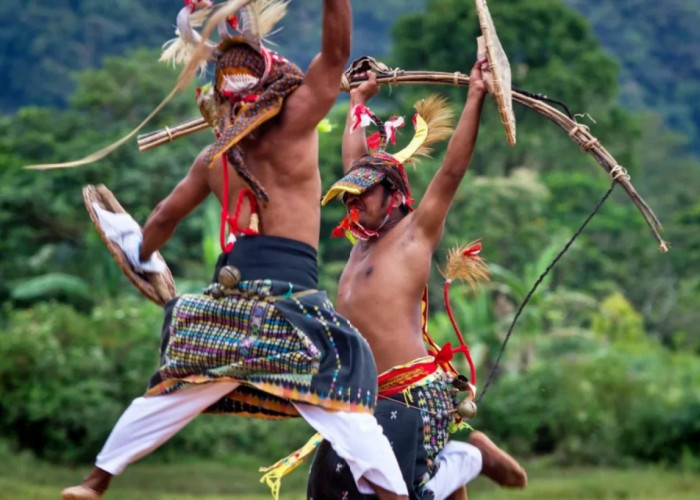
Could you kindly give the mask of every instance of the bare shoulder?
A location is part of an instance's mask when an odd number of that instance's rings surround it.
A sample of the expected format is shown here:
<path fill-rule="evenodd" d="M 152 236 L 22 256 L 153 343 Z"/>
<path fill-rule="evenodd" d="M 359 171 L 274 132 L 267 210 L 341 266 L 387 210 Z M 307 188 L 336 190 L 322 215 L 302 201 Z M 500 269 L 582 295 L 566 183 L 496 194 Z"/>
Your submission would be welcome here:
<path fill-rule="evenodd" d="M 195 158 L 187 175 L 194 181 L 207 183 L 213 191 L 212 180 L 218 180 L 221 176 L 220 172 L 221 170 L 222 159 L 218 158 L 210 164 L 205 159 L 208 148 L 208 146 L 201 150 L 199 154 Z"/>
<path fill-rule="evenodd" d="M 186 175 L 179 184 L 180 190 L 190 190 L 194 192 L 217 192 L 217 188 L 220 183 L 220 168 L 214 168 L 222 162 L 218 158 L 212 166 L 205 160 L 206 146 L 195 158 L 190 167 Z"/>
<path fill-rule="evenodd" d="M 190 168 L 190 175 L 205 175 L 209 170 L 209 165 L 205 160 L 205 156 L 208 149 L 208 145 L 207 147 L 203 148 L 195 158 Z M 218 159 L 217 162 L 221 162 Z"/>

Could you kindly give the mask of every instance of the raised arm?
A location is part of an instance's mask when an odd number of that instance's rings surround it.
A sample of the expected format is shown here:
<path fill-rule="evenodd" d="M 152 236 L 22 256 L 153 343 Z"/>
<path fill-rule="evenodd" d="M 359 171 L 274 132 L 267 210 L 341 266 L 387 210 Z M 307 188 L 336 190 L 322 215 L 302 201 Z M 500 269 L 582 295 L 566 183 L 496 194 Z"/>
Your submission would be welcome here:
<path fill-rule="evenodd" d="M 366 75 L 368 80 L 350 91 L 350 97 L 349 108 L 342 140 L 342 157 L 344 173 L 347 173 L 353 162 L 368 152 L 364 130 L 359 129 L 352 132 L 353 114 L 353 110 L 356 105 L 362 105 L 366 106 L 370 99 L 379 92 L 379 87 L 376 80 L 376 74 L 369 71 Z"/>
<path fill-rule="evenodd" d="M 488 71 L 488 65 L 485 60 L 479 60 L 471 70 L 469 88 L 466 102 L 456 128 L 449 142 L 443 163 L 431 182 L 414 214 L 414 223 L 419 231 L 436 247 L 441 237 L 445 219 L 458 187 L 466 172 L 471 161 L 478 133 L 480 117 L 485 96 L 487 92 L 482 73 Z"/>
<path fill-rule="evenodd" d="M 286 100 L 283 117 L 284 126 L 292 133 L 297 132 L 302 134 L 314 129 L 332 107 L 339 93 L 341 78 L 350 53 L 352 19 L 351 15 L 350 0 L 323 0 L 322 41 L 321 52 L 315 56 L 306 73 L 302 85 Z"/>
<path fill-rule="evenodd" d="M 149 216 L 143 230 L 143 238 L 141 246 L 140 257 L 142 261 L 148 259 L 152 253 L 160 249 L 173 234 L 178 223 L 203 201 L 211 191 L 208 185 L 208 165 L 203 160 L 203 151 L 194 162 L 186 177 L 180 181 L 170 194 L 156 206 Z"/>

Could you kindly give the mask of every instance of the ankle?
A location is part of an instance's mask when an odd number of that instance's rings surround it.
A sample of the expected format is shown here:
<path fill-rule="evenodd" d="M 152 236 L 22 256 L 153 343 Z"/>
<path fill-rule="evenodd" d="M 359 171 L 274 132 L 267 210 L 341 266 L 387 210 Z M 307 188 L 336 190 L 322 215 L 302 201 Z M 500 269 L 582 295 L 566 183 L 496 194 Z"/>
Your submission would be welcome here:
<path fill-rule="evenodd" d="M 88 476 L 83 479 L 82 486 L 90 489 L 101 495 L 106 491 L 113 475 L 96 466 L 95 466 Z"/>

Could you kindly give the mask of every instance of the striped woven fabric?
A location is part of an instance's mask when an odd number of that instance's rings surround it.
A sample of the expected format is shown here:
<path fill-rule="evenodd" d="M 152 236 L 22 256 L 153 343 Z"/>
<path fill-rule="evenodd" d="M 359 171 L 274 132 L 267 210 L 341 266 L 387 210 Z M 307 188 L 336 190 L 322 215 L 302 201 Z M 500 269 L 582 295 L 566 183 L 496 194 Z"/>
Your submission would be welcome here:
<path fill-rule="evenodd" d="M 290 402 L 301 402 L 336 410 L 372 412 L 376 396 L 376 373 L 367 343 L 347 321 L 335 313 L 324 292 L 308 290 L 302 295 L 289 283 L 260 280 L 239 283 L 239 294 L 217 298 L 203 294 L 185 294 L 165 307 L 169 309 L 164 326 L 160 368 L 151 380 L 148 395 L 167 394 L 194 383 L 207 383 L 222 380 L 239 381 L 244 385 L 207 410 L 211 412 L 229 412 L 265 418 L 285 418 L 299 414 Z"/>

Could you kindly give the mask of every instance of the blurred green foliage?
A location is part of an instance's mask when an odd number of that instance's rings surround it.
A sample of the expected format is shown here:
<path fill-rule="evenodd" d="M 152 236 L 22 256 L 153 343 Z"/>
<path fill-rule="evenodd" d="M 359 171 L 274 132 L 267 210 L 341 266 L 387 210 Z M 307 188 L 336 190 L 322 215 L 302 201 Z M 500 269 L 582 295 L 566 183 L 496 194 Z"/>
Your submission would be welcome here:
<path fill-rule="evenodd" d="M 159 308 L 144 300 L 128 298 L 103 302 L 86 315 L 75 311 L 72 307 L 54 302 L 44 302 L 29 309 L 8 311 L 0 344 L 0 425 L 2 436 L 15 450 L 27 449 L 44 458 L 64 462 L 84 462 L 92 460 L 126 405 L 134 398 L 144 393 L 148 377 L 157 370 L 159 337 L 162 315 Z M 263 421 L 225 416 L 202 416 L 175 437 L 160 453 L 162 460 L 185 453 L 218 459 L 240 449 L 255 450 L 255 455 L 273 461 L 303 444 L 313 432 L 301 419 L 286 424 L 287 432 L 279 433 L 274 430 L 276 422 Z"/>
<path fill-rule="evenodd" d="M 617 61 L 600 47 L 585 19 L 558 0 L 501 0 L 490 5 L 503 45 L 511 57 L 515 85 L 565 100 L 575 112 L 593 115 L 578 117 L 632 175 L 632 180 L 666 225 L 666 236 L 673 244 L 671 253 L 661 256 L 639 214 L 624 194 L 615 192 L 536 293 L 522 315 L 474 424 L 519 453 L 552 453 L 564 463 L 623 463 L 630 460 L 699 464 L 698 440 L 700 281 L 693 271 L 699 266 L 700 171 L 697 159 L 687 154 L 689 137 L 666 128 L 662 115 L 654 110 L 636 116 L 623 109 L 618 100 Z M 185 173 L 195 155 L 213 137 L 204 132 L 142 154 L 130 143 L 94 165 L 68 170 L 28 173 L 21 165 L 80 158 L 128 132 L 159 103 L 175 82 L 176 71 L 155 63 L 156 50 L 137 49 L 76 74 L 77 89 L 67 101 L 69 69 L 97 63 L 88 53 L 77 67 L 65 62 L 100 41 L 118 52 L 145 44 L 117 20 L 133 7 L 128 1 L 89 7 L 82 2 L 60 2 L 53 8 L 56 16 L 86 16 L 60 34 L 55 26 L 40 35 L 29 54 L 37 58 L 37 75 L 47 63 L 57 65 L 53 78 L 25 88 L 28 102 L 56 104 L 60 109 L 23 105 L 13 114 L 0 116 L 0 386 L 0 439 L 55 461 L 90 461 L 126 403 L 143 392 L 147 378 L 156 368 L 161 316 L 158 309 L 139 298 L 105 251 L 82 206 L 81 189 L 87 183 L 105 183 L 140 223 Z M 530 288 L 609 186 L 610 179 L 554 125 L 527 109 L 517 108 L 518 146 L 507 148 L 495 106 L 487 103 L 471 170 L 457 193 L 435 261 L 438 268 L 449 247 L 482 237 L 484 257 L 492 264 L 493 280 L 475 295 L 455 286 L 452 291 L 452 306 L 478 364 L 480 385 L 487 379 L 514 314 Z M 478 22 L 471 4 L 454 0 L 427 0 L 425 12 L 414 13 L 424 2 L 412 2 L 395 26 L 393 49 L 386 62 L 406 68 L 467 72 L 473 63 Z M 311 432 L 302 421 L 284 423 L 285 433 L 269 422 L 203 415 L 159 452 L 165 458 L 183 453 L 219 457 L 244 447 L 273 460 L 303 442 Z M 182 224 L 163 250 L 181 290 L 196 290 L 208 281 L 218 250 L 218 207 L 209 199 Z M 342 216 L 342 205 L 332 204 L 321 212 L 320 284 L 333 298 L 349 247 L 346 240 L 326 238 Z M 377 56 L 388 50 L 389 23 L 404 2 L 352 3 L 365 22 L 356 27 L 355 42 Z M 347 105 L 339 104 L 328 116 L 336 128 L 321 135 L 320 160 L 324 189 L 341 175 L 340 142 Z M 310 56 L 317 48 L 317 2 L 300 0 L 284 37 L 294 35 L 300 44 L 282 44 Z M 381 114 L 410 114 L 413 101 L 436 89 L 400 88 L 383 91 L 372 105 Z M 455 341 L 439 294 L 442 279 L 436 271 L 431 280 L 431 331 L 439 342 Z M 191 89 L 171 102 L 148 128 L 170 125 L 198 116 Z M 438 147 L 434 156 L 408 172 L 418 201 L 445 152 Z M 56 36 L 66 36 L 78 25 L 82 34 L 61 55 Z M 44 19 L 37 2 L 29 1 L 21 21 Z M 440 88 L 460 110 L 465 90 Z M 50 83 L 59 91 L 42 101 L 31 96 Z M 143 17 L 131 28 L 148 31 L 155 23 Z M 9 88 L 16 88 L 22 72 L 14 66 Z M 149 13 L 173 6 L 153 1 Z M 39 59 L 50 44 L 56 57 Z"/>

